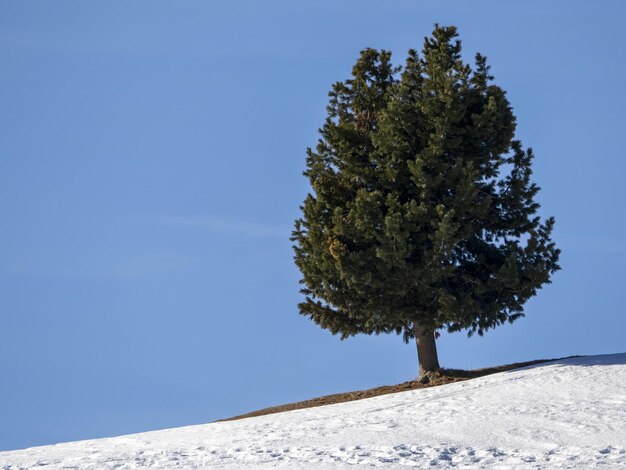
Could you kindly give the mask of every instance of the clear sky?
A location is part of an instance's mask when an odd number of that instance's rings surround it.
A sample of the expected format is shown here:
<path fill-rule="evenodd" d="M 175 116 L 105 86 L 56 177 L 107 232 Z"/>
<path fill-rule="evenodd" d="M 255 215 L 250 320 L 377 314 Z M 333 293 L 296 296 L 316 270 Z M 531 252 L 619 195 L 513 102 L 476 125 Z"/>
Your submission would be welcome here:
<path fill-rule="evenodd" d="M 542 214 L 556 216 L 555 240 L 562 249 L 562 271 L 527 306 L 527 317 L 477 338 L 444 334 L 438 343 L 443 366 L 470 368 L 542 358 L 626 351 L 624 292 L 626 260 L 625 175 L 626 45 L 623 34 L 626 3 L 558 1 L 316 1 L 18 1 L 0 0 L 0 450 L 201 423 L 262 407 L 338 392 L 409 380 L 417 374 L 415 347 L 396 336 L 355 338 L 342 342 L 297 313 L 299 274 L 293 264 L 289 231 L 308 188 L 303 172 L 306 147 L 315 144 L 332 82 L 346 79 L 359 51 L 366 47 L 387 48 L 401 64 L 409 47 L 418 48 L 435 23 L 458 26 L 467 60 L 479 51 L 488 57 L 496 82 L 506 90 L 518 119 L 518 138 L 536 151 L 535 180 L 541 187 Z"/>

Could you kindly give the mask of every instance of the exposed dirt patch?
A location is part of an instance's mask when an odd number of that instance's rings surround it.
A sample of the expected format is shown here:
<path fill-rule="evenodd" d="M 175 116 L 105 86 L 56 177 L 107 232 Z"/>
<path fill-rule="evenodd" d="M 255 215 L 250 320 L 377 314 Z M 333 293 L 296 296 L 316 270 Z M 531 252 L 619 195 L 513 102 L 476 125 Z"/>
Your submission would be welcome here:
<path fill-rule="evenodd" d="M 494 367 L 471 370 L 442 369 L 440 373 L 432 377 L 428 383 L 421 383 L 416 380 L 406 382 L 395 385 L 382 386 L 366 390 L 333 394 L 302 401 L 266 408 L 224 419 L 217 421 L 229 421 L 306 408 L 352 401 L 388 394 L 442 385 L 457 382 L 524 367 L 557 360 L 559 359 L 543 359 Z"/>

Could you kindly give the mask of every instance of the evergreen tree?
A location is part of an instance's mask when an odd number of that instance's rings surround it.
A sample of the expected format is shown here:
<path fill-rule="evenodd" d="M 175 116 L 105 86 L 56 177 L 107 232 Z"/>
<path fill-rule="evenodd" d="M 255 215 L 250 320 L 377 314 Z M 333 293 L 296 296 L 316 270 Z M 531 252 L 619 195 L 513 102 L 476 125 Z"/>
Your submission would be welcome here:
<path fill-rule="evenodd" d="M 555 219 L 541 220 L 536 214 L 539 205 L 534 199 L 539 189 L 531 180 L 532 152 L 514 138 L 516 120 L 504 91 L 493 83 L 485 58 L 477 53 L 474 68 L 463 62 L 456 28 L 436 26 L 431 38 L 425 38 L 422 54 L 410 49 L 404 67 L 393 67 L 389 51 L 363 50 L 352 70 L 352 78 L 333 84 L 325 121 L 315 150 L 307 150 L 306 171 L 313 191 L 305 199 L 293 233 L 295 261 L 302 274 L 304 301 L 298 305 L 301 313 L 342 339 L 360 333 L 396 333 L 417 342 L 420 377 L 424 380 L 439 369 L 435 338 L 441 330 L 483 334 L 487 330 L 523 316 L 523 306 L 558 268 L 559 251 L 550 237 Z"/>

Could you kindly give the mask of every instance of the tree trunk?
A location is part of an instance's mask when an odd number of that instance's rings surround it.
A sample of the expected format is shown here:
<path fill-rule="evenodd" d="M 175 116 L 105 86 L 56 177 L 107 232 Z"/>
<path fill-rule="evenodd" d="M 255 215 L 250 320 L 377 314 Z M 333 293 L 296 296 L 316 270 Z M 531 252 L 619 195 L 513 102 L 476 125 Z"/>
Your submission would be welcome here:
<path fill-rule="evenodd" d="M 436 372 L 440 369 L 436 345 L 435 335 L 433 330 L 422 327 L 419 323 L 415 322 L 414 325 L 414 332 L 417 346 L 419 369 L 419 374 L 418 379 L 428 378 L 431 374 Z"/>

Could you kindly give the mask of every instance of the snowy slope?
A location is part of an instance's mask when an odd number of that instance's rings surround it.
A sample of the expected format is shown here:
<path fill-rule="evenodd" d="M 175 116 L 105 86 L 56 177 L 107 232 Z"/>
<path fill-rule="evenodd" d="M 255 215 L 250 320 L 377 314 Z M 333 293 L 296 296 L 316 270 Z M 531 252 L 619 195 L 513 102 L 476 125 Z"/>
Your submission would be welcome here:
<path fill-rule="evenodd" d="M 445 386 L 399 393 L 353 402 L 295 411 L 230 422 L 215 423 L 111 438 L 62 444 L 0 453 L 0 469 L 9 470 L 28 468 L 61 469 L 208 468 L 233 469 L 281 468 L 332 469 L 354 468 L 354 463 L 366 468 L 399 468 L 414 467 L 447 468 L 626 468 L 626 354 L 567 359 Z"/>

